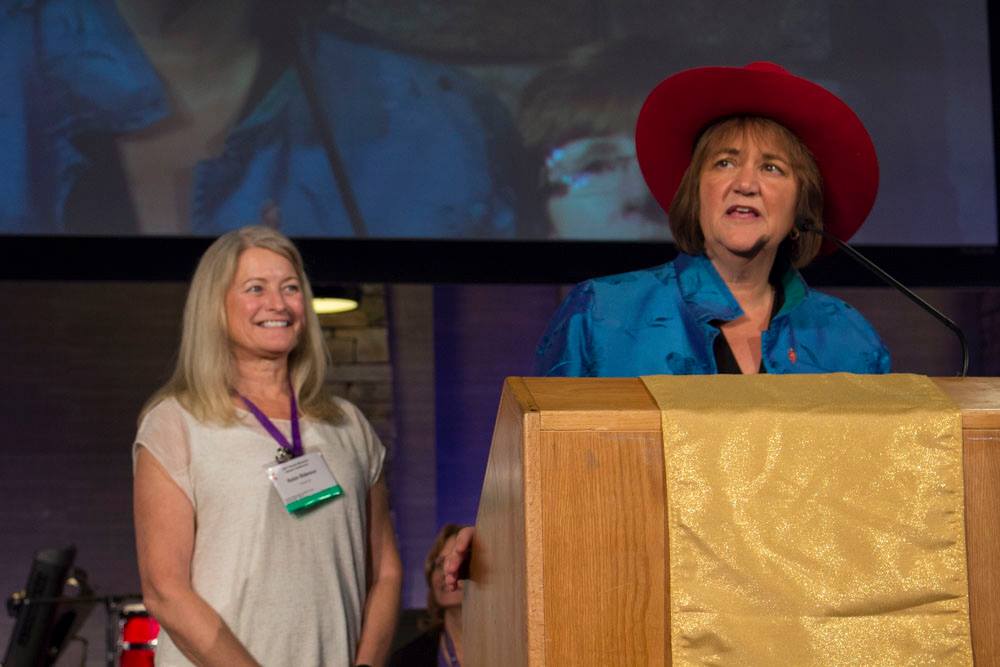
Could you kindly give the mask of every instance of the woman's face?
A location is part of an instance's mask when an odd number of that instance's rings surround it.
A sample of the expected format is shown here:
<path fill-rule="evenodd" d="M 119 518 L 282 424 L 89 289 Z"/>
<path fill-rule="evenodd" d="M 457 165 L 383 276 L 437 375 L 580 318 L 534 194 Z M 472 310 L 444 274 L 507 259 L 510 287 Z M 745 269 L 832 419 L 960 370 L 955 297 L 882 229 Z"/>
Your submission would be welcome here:
<path fill-rule="evenodd" d="M 304 299 L 300 282 L 293 266 L 286 258 L 270 250 L 253 247 L 241 252 L 233 280 L 225 296 L 225 309 L 231 348 L 238 359 L 277 358 L 287 356 L 297 345 L 304 321 Z"/>
<path fill-rule="evenodd" d="M 765 133 L 740 131 L 724 138 L 710 152 L 700 175 L 699 188 L 700 224 L 705 240 L 705 252 L 712 260 L 728 255 L 750 258 L 763 251 L 773 253 L 791 230 L 794 222 L 798 193 L 798 180 L 792 169 L 788 154 L 773 137 Z"/>
<path fill-rule="evenodd" d="M 461 606 L 463 598 L 462 582 L 459 582 L 459 587 L 454 591 L 449 591 L 445 586 L 443 565 L 445 557 L 453 550 L 456 537 L 452 536 L 445 541 L 437 555 L 434 562 L 434 567 L 431 574 L 431 584 L 433 595 L 439 607 L 446 609 Z"/>
<path fill-rule="evenodd" d="M 569 142 L 553 150 L 545 161 L 546 179 L 553 192 L 545 202 L 553 239 L 618 240 L 670 239 L 670 233 L 665 213 L 660 209 L 647 188 L 638 166 L 633 139 L 625 134 L 603 137 L 589 137 Z"/>

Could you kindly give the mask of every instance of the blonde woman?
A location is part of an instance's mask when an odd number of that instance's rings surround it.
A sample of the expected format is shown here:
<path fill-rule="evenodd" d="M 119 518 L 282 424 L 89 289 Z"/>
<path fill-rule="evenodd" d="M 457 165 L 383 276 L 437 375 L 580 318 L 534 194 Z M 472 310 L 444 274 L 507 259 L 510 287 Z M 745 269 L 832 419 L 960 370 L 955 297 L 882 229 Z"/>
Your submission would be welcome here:
<path fill-rule="evenodd" d="M 134 447 L 136 536 L 144 602 L 166 631 L 157 650 L 158 665 L 383 665 L 395 625 L 402 570 L 389 517 L 387 491 L 382 472 L 385 450 L 358 408 L 325 392 L 322 385 L 328 362 L 317 318 L 311 306 L 311 291 L 298 250 L 286 237 L 267 227 L 248 227 L 221 236 L 204 254 L 193 277 L 185 309 L 180 353 L 173 377 L 144 406 Z"/>

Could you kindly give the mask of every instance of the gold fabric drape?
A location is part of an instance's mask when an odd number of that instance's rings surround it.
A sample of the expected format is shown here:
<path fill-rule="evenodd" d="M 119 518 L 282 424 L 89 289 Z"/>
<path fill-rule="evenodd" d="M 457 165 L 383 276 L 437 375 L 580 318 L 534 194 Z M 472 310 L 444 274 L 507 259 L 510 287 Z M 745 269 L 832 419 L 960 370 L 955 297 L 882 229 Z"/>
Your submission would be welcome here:
<path fill-rule="evenodd" d="M 671 641 L 673 665 L 972 665 L 964 529 L 961 422 L 958 408 L 926 377 L 909 375 L 863 376 L 836 374 L 813 376 L 662 376 L 642 378 L 662 411 L 669 527 Z"/>

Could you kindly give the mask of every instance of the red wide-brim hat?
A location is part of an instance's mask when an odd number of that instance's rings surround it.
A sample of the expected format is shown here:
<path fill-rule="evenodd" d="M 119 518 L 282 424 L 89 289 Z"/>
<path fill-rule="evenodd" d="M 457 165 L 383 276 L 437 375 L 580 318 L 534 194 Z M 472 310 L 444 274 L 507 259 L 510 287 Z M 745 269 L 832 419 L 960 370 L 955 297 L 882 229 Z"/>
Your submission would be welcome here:
<path fill-rule="evenodd" d="M 824 209 L 824 228 L 845 242 L 860 228 L 873 206 L 878 187 L 879 172 L 876 152 L 870 136 L 853 110 L 831 92 L 772 63 L 758 62 L 742 67 L 703 67 L 686 70 L 669 77 L 656 86 L 645 101 L 637 120 L 636 145 L 638 160 L 647 185 L 664 210 L 669 210 L 699 137 L 714 122 L 731 116 L 759 116 L 772 119 L 793 132 L 811 151 L 823 179 Z M 824 243 L 823 252 L 833 249 Z"/>

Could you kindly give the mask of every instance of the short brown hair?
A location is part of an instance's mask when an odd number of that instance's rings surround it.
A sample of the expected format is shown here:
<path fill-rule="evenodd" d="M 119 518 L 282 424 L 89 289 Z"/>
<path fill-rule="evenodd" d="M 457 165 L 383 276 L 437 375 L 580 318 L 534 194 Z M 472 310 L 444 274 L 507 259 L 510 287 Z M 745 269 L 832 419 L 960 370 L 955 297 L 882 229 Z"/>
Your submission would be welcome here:
<path fill-rule="evenodd" d="M 667 47 L 661 40 L 639 37 L 631 37 L 606 43 L 595 43 L 573 50 L 566 59 L 543 70 L 526 85 L 521 94 L 517 116 L 517 124 L 525 147 L 539 164 L 552 149 L 579 138 L 620 134 L 633 135 L 637 116 L 649 90 L 663 78 L 663 70 L 659 64 Z"/>
<path fill-rule="evenodd" d="M 700 136 L 694 148 L 691 161 L 683 177 L 669 209 L 669 220 L 675 243 L 682 252 L 695 255 L 704 253 L 705 243 L 700 221 L 700 200 L 699 196 L 700 176 L 707 161 L 718 149 L 721 143 L 736 134 L 775 139 L 787 153 L 799 187 L 796 206 L 796 219 L 803 218 L 822 228 L 823 222 L 823 189 L 821 173 L 809 149 L 786 127 L 770 119 L 757 116 L 737 116 L 723 119 L 708 127 Z M 822 241 L 821 235 L 812 233 L 798 233 L 794 239 L 791 235 L 782 242 L 780 251 L 795 268 L 805 266 L 818 254 Z"/>

